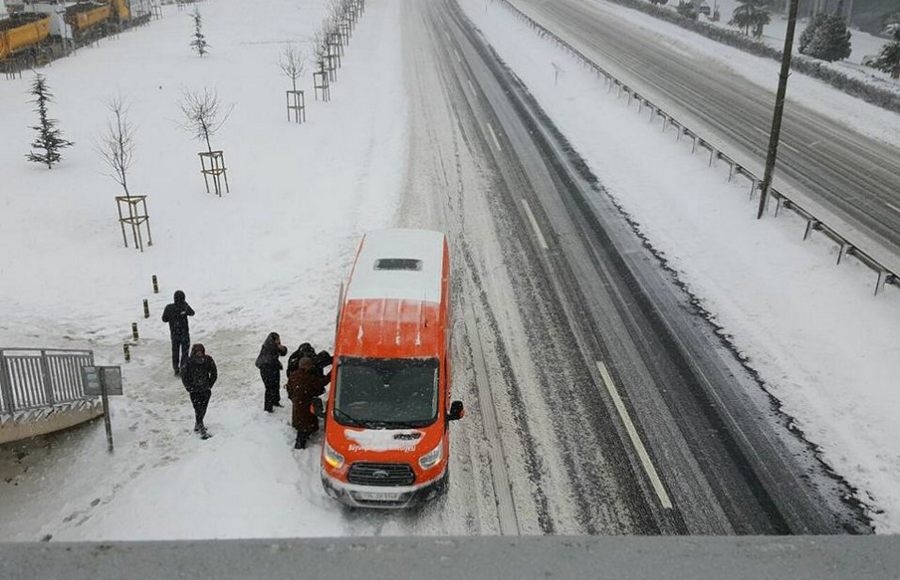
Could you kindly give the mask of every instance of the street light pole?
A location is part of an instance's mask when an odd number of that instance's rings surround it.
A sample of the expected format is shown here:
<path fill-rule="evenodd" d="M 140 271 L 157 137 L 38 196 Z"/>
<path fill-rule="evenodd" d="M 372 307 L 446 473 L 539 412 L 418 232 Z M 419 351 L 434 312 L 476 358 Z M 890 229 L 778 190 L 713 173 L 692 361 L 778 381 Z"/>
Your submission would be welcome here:
<path fill-rule="evenodd" d="M 788 23 L 786 34 L 781 68 L 768 149 L 764 176 L 761 186 L 760 198 L 757 219 L 761 219 L 764 212 L 772 179 L 779 141 L 784 104 L 787 81 L 789 76 L 791 56 L 798 9 L 799 0 L 790 0 Z"/>

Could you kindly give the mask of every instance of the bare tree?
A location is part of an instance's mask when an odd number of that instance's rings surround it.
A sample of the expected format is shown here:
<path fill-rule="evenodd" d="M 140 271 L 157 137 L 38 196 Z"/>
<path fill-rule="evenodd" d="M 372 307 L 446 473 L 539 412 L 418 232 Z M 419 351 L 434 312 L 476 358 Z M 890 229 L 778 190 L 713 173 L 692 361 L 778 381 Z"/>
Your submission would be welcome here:
<path fill-rule="evenodd" d="M 305 68 L 305 58 L 301 50 L 294 45 L 289 44 L 285 46 L 279 59 L 279 65 L 284 74 L 291 79 L 293 90 L 297 92 L 297 79 L 303 75 Z"/>
<path fill-rule="evenodd" d="M 323 31 L 317 31 L 313 36 L 311 40 L 313 45 L 313 62 L 320 67 L 324 66 L 324 62 L 327 54 L 328 54 L 327 41 L 327 37 Z"/>
<path fill-rule="evenodd" d="M 205 87 L 202 92 L 196 92 L 184 91 L 180 105 L 185 119 L 182 127 L 193 134 L 195 139 L 206 142 L 209 154 L 213 151 L 210 140 L 224 124 L 231 112 L 233 106 L 223 113 L 221 103 L 216 91 Z"/>
<path fill-rule="evenodd" d="M 329 0 L 326 10 L 326 30 L 330 32 L 334 31 L 339 25 L 345 11 L 345 3 L 341 0 Z"/>
<path fill-rule="evenodd" d="M 112 171 L 109 176 L 123 188 L 126 197 L 130 197 L 127 180 L 127 173 L 132 164 L 135 149 L 134 138 L 134 129 L 127 118 L 128 109 L 127 105 L 121 97 L 115 97 L 107 105 L 108 110 L 112 113 L 112 117 L 108 122 L 107 130 L 101 137 L 100 142 L 96 148 L 97 152 Z"/>

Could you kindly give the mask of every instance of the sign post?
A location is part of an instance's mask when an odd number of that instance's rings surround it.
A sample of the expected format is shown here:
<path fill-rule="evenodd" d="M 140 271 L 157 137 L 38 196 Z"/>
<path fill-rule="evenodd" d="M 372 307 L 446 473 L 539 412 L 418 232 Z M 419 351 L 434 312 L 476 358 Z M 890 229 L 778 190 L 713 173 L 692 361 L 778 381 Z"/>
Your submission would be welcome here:
<path fill-rule="evenodd" d="M 85 395 L 101 396 L 107 437 L 108 451 L 112 453 L 114 449 L 108 399 L 109 395 L 122 395 L 121 367 L 116 366 L 86 366 L 81 368 Z"/>

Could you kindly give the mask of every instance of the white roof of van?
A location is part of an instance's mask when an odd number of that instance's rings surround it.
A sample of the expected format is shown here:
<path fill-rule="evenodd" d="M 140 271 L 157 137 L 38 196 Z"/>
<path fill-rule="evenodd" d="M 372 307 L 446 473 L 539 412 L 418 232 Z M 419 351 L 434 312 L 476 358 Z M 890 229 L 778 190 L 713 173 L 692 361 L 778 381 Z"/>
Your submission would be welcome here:
<path fill-rule="evenodd" d="M 409 229 L 389 229 L 370 232 L 365 235 L 345 298 L 349 300 L 360 299 L 388 299 L 421 300 L 428 302 L 440 302 L 443 258 L 444 234 L 437 231 Z M 406 269 L 376 268 L 377 261 L 386 259 L 418 260 L 417 270 Z"/>

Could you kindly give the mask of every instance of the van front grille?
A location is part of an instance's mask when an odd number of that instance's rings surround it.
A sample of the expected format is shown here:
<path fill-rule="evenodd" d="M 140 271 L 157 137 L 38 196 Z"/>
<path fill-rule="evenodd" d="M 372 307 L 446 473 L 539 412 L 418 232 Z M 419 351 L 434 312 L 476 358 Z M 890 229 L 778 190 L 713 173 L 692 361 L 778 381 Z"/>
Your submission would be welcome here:
<path fill-rule="evenodd" d="M 351 465 L 348 474 L 348 481 L 352 484 L 374 486 L 405 486 L 412 485 L 415 481 L 415 475 L 410 464 L 356 462 Z"/>

